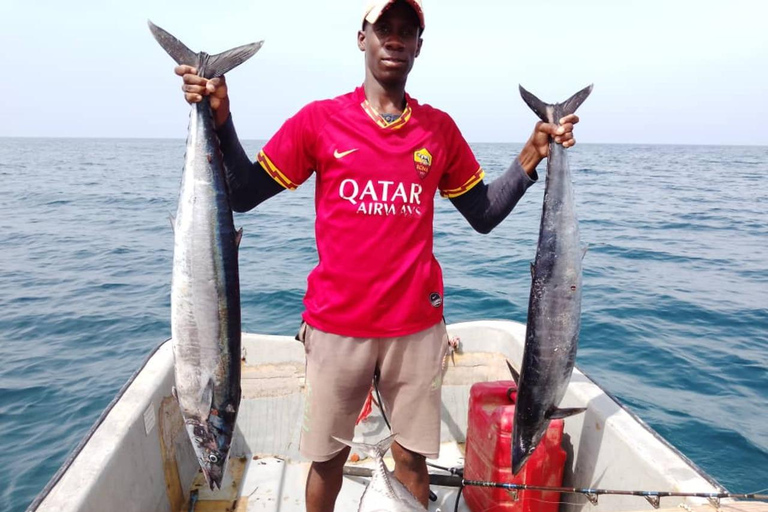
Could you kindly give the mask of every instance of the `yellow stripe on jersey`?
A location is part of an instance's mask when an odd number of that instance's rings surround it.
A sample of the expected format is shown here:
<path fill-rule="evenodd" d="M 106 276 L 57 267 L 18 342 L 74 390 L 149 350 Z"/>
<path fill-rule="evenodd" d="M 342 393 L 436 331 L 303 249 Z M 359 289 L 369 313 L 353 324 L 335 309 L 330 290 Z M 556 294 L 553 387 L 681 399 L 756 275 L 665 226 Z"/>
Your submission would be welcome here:
<path fill-rule="evenodd" d="M 257 160 L 264 168 L 272 178 L 285 188 L 289 190 L 295 190 L 298 186 L 283 174 L 272 162 L 263 151 L 259 152 Z"/>
<path fill-rule="evenodd" d="M 452 198 L 460 196 L 468 191 L 476 185 L 484 178 L 485 174 L 484 170 L 480 167 L 469 179 L 467 182 L 460 187 L 454 189 L 444 190 L 440 190 L 440 195 L 445 198 Z"/>
<path fill-rule="evenodd" d="M 412 111 L 411 107 L 407 104 L 405 109 L 399 118 L 390 123 L 385 120 L 367 100 L 364 100 L 361 104 L 361 106 L 365 112 L 369 115 L 369 117 L 381 127 L 387 129 L 398 129 L 405 125 L 411 117 Z"/>
<path fill-rule="evenodd" d="M 412 111 L 410 106 L 406 105 L 406 107 L 402 114 L 399 118 L 388 125 L 389 129 L 399 129 L 407 123 L 411 116 Z"/>
<path fill-rule="evenodd" d="M 377 123 L 380 127 L 385 128 L 387 127 L 387 123 L 369 103 L 366 99 L 360 104 L 363 109 L 369 116 L 373 121 Z"/>

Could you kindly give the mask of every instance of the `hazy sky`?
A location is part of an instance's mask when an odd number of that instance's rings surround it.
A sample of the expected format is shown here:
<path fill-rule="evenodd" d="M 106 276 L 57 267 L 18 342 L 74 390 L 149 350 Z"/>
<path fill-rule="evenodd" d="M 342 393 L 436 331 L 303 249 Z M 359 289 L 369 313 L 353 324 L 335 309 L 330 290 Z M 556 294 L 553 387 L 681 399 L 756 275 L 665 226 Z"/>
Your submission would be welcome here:
<path fill-rule="evenodd" d="M 768 144 L 768 0 L 619 0 L 603 1 L 425 0 L 426 29 L 423 48 L 410 77 L 407 91 L 416 98 L 452 114 L 469 142 L 523 142 L 536 120 L 516 92 L 519 83 L 546 101 L 559 101 L 592 82 L 594 92 L 579 111 L 582 121 L 575 134 L 579 142 L 723 144 Z M 171 60 L 152 38 L 145 23 L 148 18 L 178 37 L 192 49 L 215 53 L 248 42 L 265 39 L 264 47 L 255 57 L 228 75 L 233 111 L 240 138 L 265 139 L 307 102 L 344 93 L 363 83 L 363 55 L 355 46 L 364 0 L 232 0 L 225 2 L 163 0 L 105 1 L 1 0 L 0 7 L 0 61 L 5 74 L 0 84 L 0 136 L 145 137 L 185 137 L 188 111 Z"/>

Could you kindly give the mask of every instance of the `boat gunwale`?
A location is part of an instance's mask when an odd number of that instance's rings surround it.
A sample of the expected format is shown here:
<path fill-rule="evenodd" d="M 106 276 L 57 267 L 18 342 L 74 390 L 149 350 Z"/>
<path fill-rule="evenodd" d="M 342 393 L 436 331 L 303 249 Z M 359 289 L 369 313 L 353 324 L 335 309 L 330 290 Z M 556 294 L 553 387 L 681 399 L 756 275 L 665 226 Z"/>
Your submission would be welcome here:
<path fill-rule="evenodd" d="M 726 488 L 682 452 L 674 445 L 665 438 L 649 425 L 611 392 L 607 390 L 588 374 L 581 369 L 578 365 L 574 366 L 588 379 L 598 387 L 606 396 L 612 400 L 634 420 L 655 438 L 670 449 L 687 464 L 698 474 L 716 488 L 723 492 L 729 492 Z"/>
<path fill-rule="evenodd" d="M 115 396 L 105 408 L 90 428 L 84 435 L 80 442 L 72 449 L 59 468 L 44 487 L 26 509 L 25 512 L 33 512 L 37 510 L 42 503 L 56 486 L 94 435 L 100 426 L 104 423 L 111 412 L 120 401 L 131 386 L 146 367 L 151 360 L 166 343 L 170 342 L 172 338 L 168 338 L 155 346 L 145 358 L 137 369 L 132 373 L 128 379 L 118 391 Z"/>

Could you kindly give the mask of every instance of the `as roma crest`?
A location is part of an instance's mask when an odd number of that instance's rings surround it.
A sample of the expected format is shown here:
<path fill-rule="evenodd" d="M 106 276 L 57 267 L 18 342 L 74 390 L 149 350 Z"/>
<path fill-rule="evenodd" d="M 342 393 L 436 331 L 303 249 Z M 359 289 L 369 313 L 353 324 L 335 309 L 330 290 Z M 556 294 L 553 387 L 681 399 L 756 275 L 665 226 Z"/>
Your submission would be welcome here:
<path fill-rule="evenodd" d="M 415 167 L 421 179 L 424 179 L 429 172 L 431 167 L 432 161 L 432 155 L 425 147 L 414 152 L 414 161 Z"/>

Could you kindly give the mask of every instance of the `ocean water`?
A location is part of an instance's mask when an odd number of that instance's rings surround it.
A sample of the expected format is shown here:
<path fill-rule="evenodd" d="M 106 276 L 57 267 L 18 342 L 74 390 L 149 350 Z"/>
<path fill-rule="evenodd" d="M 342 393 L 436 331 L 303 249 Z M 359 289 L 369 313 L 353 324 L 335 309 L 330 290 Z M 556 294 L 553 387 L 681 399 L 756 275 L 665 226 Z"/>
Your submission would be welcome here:
<path fill-rule="evenodd" d="M 648 146 L 580 144 L 570 151 L 582 238 L 590 247 L 584 262 L 583 325 L 577 364 L 692 460 L 734 493 L 768 488 L 768 157 L 767 147 Z M 183 140 L 0 139 L 0 429 L 2 433 L 0 511 L 23 511 L 153 347 L 169 338 L 172 235 L 168 215 L 175 210 L 184 149 Z M 437 257 L 443 265 L 446 284 L 446 315 L 449 322 L 494 318 L 525 321 L 530 282 L 529 263 L 534 258 L 544 179 L 527 193 L 511 216 L 489 235 L 475 234 L 447 200 L 438 200 L 435 225 Z M 246 232 L 241 247 L 241 282 L 244 331 L 292 335 L 298 326 L 307 274 L 316 261 L 313 233 L 313 186 L 310 182 L 295 192 L 283 193 L 248 213 L 235 216 Z M 520 145 L 476 144 L 474 148 L 490 179 L 500 174 L 519 151 Z M 246 148 L 254 155 L 261 143 L 249 142 Z"/>

